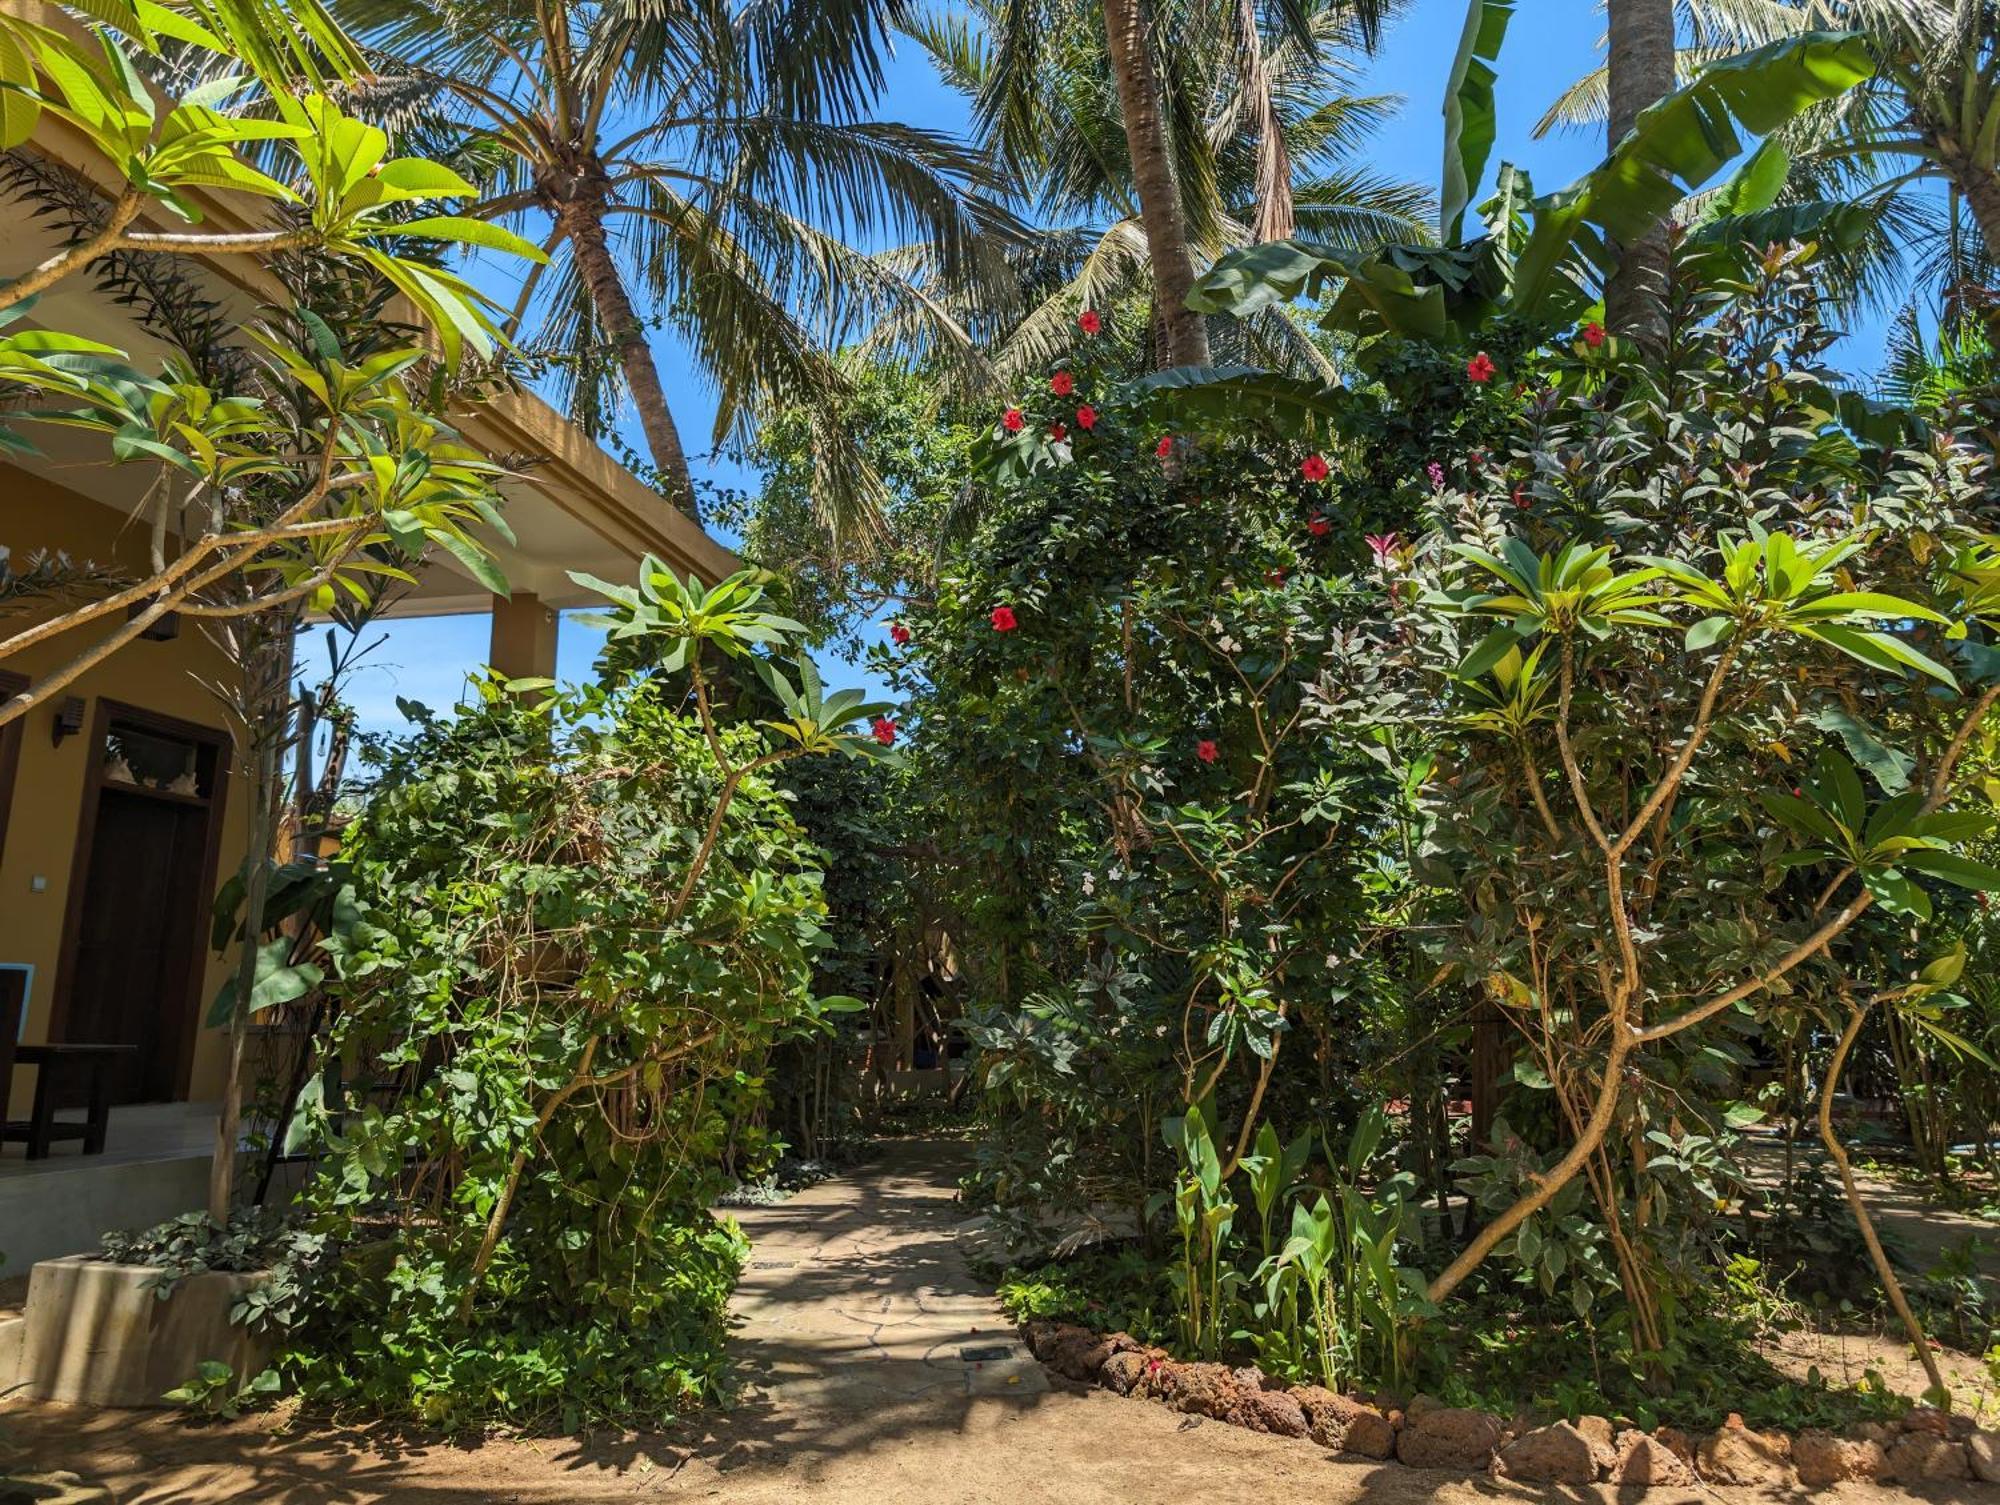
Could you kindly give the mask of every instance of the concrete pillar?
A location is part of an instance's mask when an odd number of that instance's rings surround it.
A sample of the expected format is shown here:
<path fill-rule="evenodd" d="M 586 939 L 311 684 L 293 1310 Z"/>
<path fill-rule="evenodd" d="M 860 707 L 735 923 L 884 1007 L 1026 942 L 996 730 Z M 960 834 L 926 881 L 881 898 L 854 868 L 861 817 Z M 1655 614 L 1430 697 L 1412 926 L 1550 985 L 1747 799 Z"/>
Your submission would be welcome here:
<path fill-rule="evenodd" d="M 508 679 L 555 678 L 559 616 L 556 610 L 543 604 L 534 593 L 516 591 L 511 598 L 493 597 L 489 659 L 491 666 Z"/>

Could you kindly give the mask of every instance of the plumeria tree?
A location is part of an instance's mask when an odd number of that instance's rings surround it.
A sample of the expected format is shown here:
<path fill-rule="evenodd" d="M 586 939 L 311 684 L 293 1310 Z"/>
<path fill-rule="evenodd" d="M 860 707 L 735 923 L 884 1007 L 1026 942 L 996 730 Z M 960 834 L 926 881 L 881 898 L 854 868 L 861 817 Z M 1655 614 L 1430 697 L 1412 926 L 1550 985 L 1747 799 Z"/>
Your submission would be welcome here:
<path fill-rule="evenodd" d="M 1773 249 L 1740 300 L 1677 283 L 1669 299 L 1668 361 L 1655 369 L 1612 360 L 1583 343 L 1540 376 L 1553 384 L 1524 399 L 1516 437 L 1482 484 L 1443 492 L 1398 617 L 1411 664 L 1427 675 L 1449 736 L 1429 798 L 1440 882 L 1448 874 L 1466 909 L 1446 957 L 1502 1006 L 1558 1105 L 1556 1143 L 1428 1287 L 1438 1302 L 1500 1249 L 1532 1266 L 1562 1247 L 1535 1219 L 1579 1175 L 1595 1190 L 1643 1351 L 1666 1339 L 1655 1231 L 1686 1167 L 1680 1085 L 1715 1041 L 1827 993 L 1914 1000 L 1929 992 L 1896 975 L 1853 976 L 1869 916 L 1887 911 L 1905 930 L 1931 917 L 1930 886 L 2000 887 L 2000 874 L 1963 851 L 1990 823 L 1989 800 L 1968 790 L 1964 756 L 2000 696 L 1990 671 L 1992 541 L 1980 531 L 1978 458 L 1942 436 L 1909 451 L 1860 451 L 1833 423 L 1837 404 L 1815 359 L 1826 346 L 1800 253 Z"/>
<path fill-rule="evenodd" d="M 148 573 L 129 580 L 96 575 L 82 598 L 0 640 L 0 657 L 95 629 L 97 637 L 0 707 L 0 724 L 15 719 L 172 614 L 202 620 L 367 598 L 375 581 L 409 577 L 402 565 L 436 544 L 452 552 L 496 589 L 506 589 L 473 531 L 498 525 L 491 466 L 460 444 L 446 422 L 413 394 L 408 374 L 433 355 L 420 338 L 351 362 L 322 320 L 281 308 L 250 328 L 247 350 L 225 373 L 176 361 L 155 375 L 138 372 L 109 346 L 22 322 L 38 295 L 112 257 L 225 255 L 330 257 L 384 282 L 408 299 L 448 363 L 493 349 L 494 329 L 483 299 L 455 273 L 409 248 L 472 241 L 540 257 L 534 248 L 482 224 L 412 208 L 472 192 L 458 175 L 421 159 L 392 157 L 385 133 L 350 117 L 323 94 L 294 95 L 266 77 L 275 120 L 222 113 L 246 82 L 233 76 L 162 106 L 135 61 L 164 37 L 242 66 L 229 41 L 172 12 L 111 10 L 112 23 L 84 35 L 0 17 L 0 35 L 23 71 L 7 85 L 6 142 L 19 147 L 45 114 L 80 132 L 124 185 L 108 207 L 81 196 L 67 245 L 0 291 L 0 378 L 51 403 L 28 417 L 102 435 L 110 460 L 153 468 L 144 511 L 151 542 Z M 271 228 L 221 234 L 198 229 L 206 194 L 219 194 L 247 212 L 266 205 Z M 250 165 L 250 148 L 278 144 L 290 182 Z M 56 568 L 32 555 L 19 577 L 49 576 L 37 597 L 45 606 Z M 14 415 L 6 442 L 31 447 L 27 424 Z M 65 169 L 41 167 L 40 182 L 70 180 Z M 273 400 L 279 391 L 303 394 L 299 408 Z M 182 228 L 146 229 L 145 217 L 162 217 Z"/>

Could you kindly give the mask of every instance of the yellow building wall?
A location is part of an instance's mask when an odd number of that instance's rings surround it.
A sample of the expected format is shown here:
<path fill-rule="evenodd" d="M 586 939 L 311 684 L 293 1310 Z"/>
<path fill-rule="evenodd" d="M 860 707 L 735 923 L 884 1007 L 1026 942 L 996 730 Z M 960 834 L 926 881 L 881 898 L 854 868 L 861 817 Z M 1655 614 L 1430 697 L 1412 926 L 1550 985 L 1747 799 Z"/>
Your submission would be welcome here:
<path fill-rule="evenodd" d="M 29 963 L 35 970 L 23 1039 L 46 1041 L 57 976 L 93 728 L 103 698 L 228 732 L 228 719 L 205 685 L 229 675 L 229 662 L 196 624 L 186 623 L 171 642 L 131 642 L 27 716 L 0 861 L 0 963 Z M 15 467 L 0 463 L 0 536 L 18 568 L 39 548 L 122 567 L 135 578 L 146 575 L 146 530 L 119 512 Z M 85 650 L 114 616 L 0 659 L 0 668 L 35 680 Z M 217 882 L 237 869 L 247 848 L 248 789 L 231 744 Z M 221 1030 L 203 1029 L 198 1033 L 186 1097 L 191 1101 L 212 1101 L 221 1095 L 227 1038 Z M 194 1007 L 202 1014 L 226 975 L 226 962 L 207 949 L 208 894 L 199 895 L 207 975 Z M 55 705 L 71 694 L 87 701 L 83 731 L 52 746 Z M 17 1068 L 10 1116 L 25 1117 L 33 1072 Z M 0 640 L 53 613 L 0 616 Z"/>

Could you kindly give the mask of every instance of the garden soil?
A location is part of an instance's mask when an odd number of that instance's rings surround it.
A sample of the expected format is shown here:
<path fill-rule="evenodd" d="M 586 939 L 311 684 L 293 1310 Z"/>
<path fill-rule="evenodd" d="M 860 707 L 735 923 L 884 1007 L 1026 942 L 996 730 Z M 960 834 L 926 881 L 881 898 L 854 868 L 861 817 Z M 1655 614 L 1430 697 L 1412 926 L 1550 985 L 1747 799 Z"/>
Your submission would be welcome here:
<path fill-rule="evenodd" d="M 737 1300 L 736 1354 L 747 1388 L 739 1406 L 676 1432 L 545 1439 L 443 1439 L 268 1414 L 204 1426 L 169 1412 L 96 1412 L 14 1402 L 0 1406 L 0 1474 L 64 1470 L 81 1486 L 46 1498 L 144 1505 L 279 1501 L 281 1505 L 494 1505 L 637 1499 L 764 1505 L 805 1500 L 838 1505 L 1064 1505 L 1074 1502 L 1368 1502 L 1390 1505 L 1552 1498 L 1548 1491 L 1390 1464 L 1342 1461 L 1306 1442 L 1267 1437 L 1107 1393 L 1054 1384 L 1024 1352 L 988 1293 L 967 1269 L 954 1230 L 953 1167 L 946 1147 L 905 1141 L 863 1172 L 810 1189 L 779 1206 L 741 1212 L 754 1252 Z M 1657 1505 L 1781 1497 L 1750 1490 L 1656 1490 L 1618 1496 Z M 1911 1498 L 1891 1489 L 1850 1485 L 1813 1498 L 1847 1502 Z M 2000 1500 L 2000 1486 L 1959 1485 L 1926 1494 L 1928 1499 Z M 1614 1490 L 1562 1488 L 1562 1499 L 1614 1498 Z"/>

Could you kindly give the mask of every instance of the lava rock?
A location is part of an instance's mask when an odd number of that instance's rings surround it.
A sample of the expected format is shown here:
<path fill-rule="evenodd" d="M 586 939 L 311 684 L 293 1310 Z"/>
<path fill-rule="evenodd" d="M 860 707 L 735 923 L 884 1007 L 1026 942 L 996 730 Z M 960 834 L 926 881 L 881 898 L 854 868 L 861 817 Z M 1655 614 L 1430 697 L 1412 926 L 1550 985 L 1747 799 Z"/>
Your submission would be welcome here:
<path fill-rule="evenodd" d="M 1397 1455 L 1404 1464 L 1415 1467 L 1485 1472 L 1504 1432 L 1500 1419 L 1476 1410 L 1429 1405 L 1419 1408 L 1414 1400 L 1397 1440 Z"/>
<path fill-rule="evenodd" d="M 1577 1427 L 1565 1421 L 1527 1431 L 1501 1447 L 1495 1459 L 1495 1471 L 1504 1477 L 1524 1482 L 1580 1485 L 1596 1482 L 1599 1466 L 1593 1442 Z"/>
<path fill-rule="evenodd" d="M 1732 1415 L 1728 1424 L 1705 1440 L 1696 1451 L 1696 1465 L 1701 1477 L 1711 1483 L 1762 1486 L 1785 1482 L 1790 1472 L 1788 1440 L 1780 1434 L 1762 1434 L 1743 1425 L 1739 1417 Z"/>
<path fill-rule="evenodd" d="M 1967 1480 L 1972 1476 L 1966 1448 L 1949 1438 L 1925 1431 L 1907 1432 L 1890 1447 L 1887 1455 L 1888 1477 L 1898 1483 L 1911 1484 Z"/>
<path fill-rule="evenodd" d="M 1381 1460 L 1393 1457 L 1396 1449 L 1396 1433 L 1388 1418 L 1375 1408 L 1355 1398 L 1336 1394 L 1318 1386 L 1303 1386 L 1290 1392 L 1300 1405 L 1313 1440 L 1330 1449 Z"/>
<path fill-rule="evenodd" d="M 1976 1428 L 1963 1443 L 1973 1477 L 1983 1482 L 2000 1484 L 2000 1434 Z"/>
<path fill-rule="evenodd" d="M 1239 1386 L 1240 1400 L 1230 1419 L 1233 1423 L 1249 1430 L 1285 1437 L 1306 1437 L 1309 1432 L 1309 1423 L 1299 1401 L 1283 1390 L 1250 1389 Z"/>
<path fill-rule="evenodd" d="M 1627 1429 L 1616 1437 L 1614 1456 L 1607 1468 L 1607 1476 L 1612 1483 L 1622 1486 L 1652 1486 L 1691 1487 L 1695 1481 L 1694 1473 L 1686 1457 L 1675 1451 L 1669 1442 L 1635 1429 Z"/>
<path fill-rule="evenodd" d="M 1192 1364 L 1163 1366 L 1160 1372 L 1161 1396 L 1173 1409 L 1226 1421 L 1236 1409 L 1242 1393 L 1229 1368 L 1219 1363 L 1198 1362 Z"/>
<path fill-rule="evenodd" d="M 1610 1419 L 1602 1416 L 1586 1415 L 1578 1418 L 1572 1425 L 1591 1445 L 1595 1459 L 1600 1469 L 1609 1468 L 1617 1456 L 1616 1434 L 1619 1429 Z"/>
<path fill-rule="evenodd" d="M 1887 1454 L 1880 1442 L 1871 1438 L 1841 1438 L 1822 1430 L 1810 1429 L 1795 1437 L 1792 1447 L 1792 1458 L 1800 1483 L 1809 1487 L 1820 1487 L 1850 1480 L 1872 1481 L 1881 1479 L 1887 1471 Z"/>
<path fill-rule="evenodd" d="M 1663 1425 L 1655 1428 L 1651 1435 L 1692 1470 L 1695 1457 L 1695 1446 L 1690 1436 L 1680 1428 Z"/>
<path fill-rule="evenodd" d="M 1085 1383 L 1095 1383 L 1107 1360 L 1115 1354 L 1139 1349 L 1140 1345 L 1126 1333 L 1099 1335 L 1086 1328 L 1065 1324 L 1053 1333 L 1044 1335 L 1044 1346 L 1037 1356 L 1048 1367 L 1064 1377 Z"/>
<path fill-rule="evenodd" d="M 1287 1388 L 1284 1382 L 1268 1375 L 1255 1365 L 1245 1365 L 1232 1370 L 1233 1376 L 1240 1388 L 1246 1391 L 1281 1391 Z"/>
<path fill-rule="evenodd" d="M 1120 1395 L 1130 1395 L 1145 1375 L 1150 1359 L 1143 1351 L 1128 1350 L 1112 1354 L 1105 1362 L 1099 1374 L 1099 1382 L 1106 1388 Z"/>
<path fill-rule="evenodd" d="M 1947 1438 L 1950 1434 L 1949 1416 L 1934 1407 L 1920 1405 L 1911 1408 L 1902 1418 L 1900 1424 L 1901 1430 L 1907 1433 L 1926 1433 Z"/>

